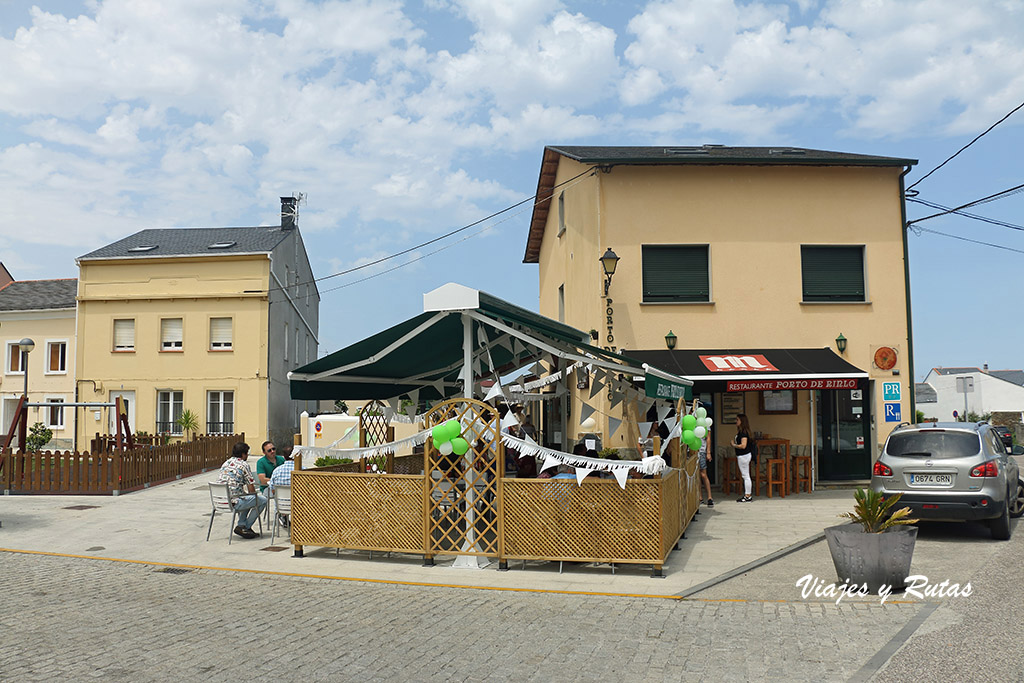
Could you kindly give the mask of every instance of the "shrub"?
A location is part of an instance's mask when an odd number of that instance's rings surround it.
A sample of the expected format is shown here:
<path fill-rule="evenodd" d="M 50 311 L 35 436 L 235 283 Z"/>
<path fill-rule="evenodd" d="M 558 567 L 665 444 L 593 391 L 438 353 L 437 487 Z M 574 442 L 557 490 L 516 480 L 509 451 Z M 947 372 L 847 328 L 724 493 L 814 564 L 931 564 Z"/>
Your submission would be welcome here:
<path fill-rule="evenodd" d="M 314 462 L 315 467 L 323 467 L 341 464 L 347 464 L 354 461 L 350 458 L 336 458 L 328 456 L 322 456 Z"/>
<path fill-rule="evenodd" d="M 39 451 L 48 443 L 52 440 L 53 432 L 42 423 L 38 422 L 31 426 L 28 437 L 26 439 L 26 451 Z"/>

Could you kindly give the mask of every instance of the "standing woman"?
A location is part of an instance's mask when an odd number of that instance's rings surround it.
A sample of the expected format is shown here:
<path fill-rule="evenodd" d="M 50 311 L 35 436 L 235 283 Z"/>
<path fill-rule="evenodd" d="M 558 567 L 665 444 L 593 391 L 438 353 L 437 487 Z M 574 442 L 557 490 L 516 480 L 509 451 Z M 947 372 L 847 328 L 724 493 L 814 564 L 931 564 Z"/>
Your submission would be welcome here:
<path fill-rule="evenodd" d="M 743 480 L 745 494 L 736 502 L 752 502 L 751 494 L 752 484 L 750 473 L 750 465 L 752 457 L 752 434 L 747 415 L 740 413 L 736 418 L 737 433 L 732 445 L 735 449 L 739 471 Z"/>

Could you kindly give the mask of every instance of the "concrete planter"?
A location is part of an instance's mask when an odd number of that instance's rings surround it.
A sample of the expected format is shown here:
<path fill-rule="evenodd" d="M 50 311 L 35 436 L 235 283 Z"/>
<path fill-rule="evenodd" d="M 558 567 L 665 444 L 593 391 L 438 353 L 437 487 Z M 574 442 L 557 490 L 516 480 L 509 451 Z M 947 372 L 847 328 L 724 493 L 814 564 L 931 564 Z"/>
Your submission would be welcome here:
<path fill-rule="evenodd" d="M 825 528 L 824 532 L 840 582 L 848 578 L 850 584 L 866 584 L 871 594 L 876 594 L 883 583 L 897 590 L 905 588 L 905 578 L 909 575 L 911 562 L 918 531 L 917 527 L 906 525 L 897 526 L 879 534 L 865 533 L 861 524 L 852 523 Z"/>

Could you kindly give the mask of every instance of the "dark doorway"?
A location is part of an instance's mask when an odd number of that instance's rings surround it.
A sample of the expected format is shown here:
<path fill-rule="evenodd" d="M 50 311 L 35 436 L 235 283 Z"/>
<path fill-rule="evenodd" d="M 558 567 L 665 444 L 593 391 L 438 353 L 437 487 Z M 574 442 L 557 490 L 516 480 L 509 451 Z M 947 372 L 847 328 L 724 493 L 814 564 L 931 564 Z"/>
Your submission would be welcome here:
<path fill-rule="evenodd" d="M 872 460 L 869 448 L 870 424 L 870 402 L 867 388 L 848 390 L 817 391 L 817 437 L 819 480 L 870 479 Z"/>

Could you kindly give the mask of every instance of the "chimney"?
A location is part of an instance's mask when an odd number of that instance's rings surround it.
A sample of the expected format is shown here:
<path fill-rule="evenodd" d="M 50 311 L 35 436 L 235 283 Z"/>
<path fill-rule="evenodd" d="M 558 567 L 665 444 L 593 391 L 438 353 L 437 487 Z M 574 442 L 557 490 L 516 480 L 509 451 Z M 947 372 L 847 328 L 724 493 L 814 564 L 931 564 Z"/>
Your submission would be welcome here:
<path fill-rule="evenodd" d="M 983 366 L 983 372 L 988 373 L 989 369 L 989 367 L 987 363 L 986 362 Z"/>
<path fill-rule="evenodd" d="M 281 197 L 281 226 L 282 230 L 290 230 L 295 228 L 297 223 L 297 199 L 294 197 Z"/>

